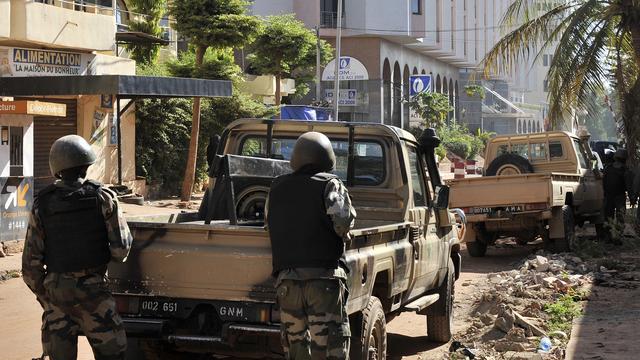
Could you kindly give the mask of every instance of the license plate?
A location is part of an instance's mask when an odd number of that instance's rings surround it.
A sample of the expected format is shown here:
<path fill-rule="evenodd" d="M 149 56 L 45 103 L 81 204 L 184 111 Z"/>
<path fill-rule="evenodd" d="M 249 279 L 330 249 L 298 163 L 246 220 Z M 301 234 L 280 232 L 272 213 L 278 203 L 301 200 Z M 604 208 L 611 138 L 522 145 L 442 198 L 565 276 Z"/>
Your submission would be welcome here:
<path fill-rule="evenodd" d="M 140 300 L 140 310 L 141 314 L 146 315 L 155 315 L 159 314 L 164 315 L 170 315 L 178 313 L 179 309 L 179 303 L 175 301 L 169 300 L 164 300 L 151 299 L 147 300 Z"/>
<path fill-rule="evenodd" d="M 515 213 L 524 211 L 522 206 L 517 206 L 513 205 L 515 206 L 497 207 L 476 207 L 471 209 L 471 213 L 474 214 L 494 214 L 502 212 L 511 213 Z"/>

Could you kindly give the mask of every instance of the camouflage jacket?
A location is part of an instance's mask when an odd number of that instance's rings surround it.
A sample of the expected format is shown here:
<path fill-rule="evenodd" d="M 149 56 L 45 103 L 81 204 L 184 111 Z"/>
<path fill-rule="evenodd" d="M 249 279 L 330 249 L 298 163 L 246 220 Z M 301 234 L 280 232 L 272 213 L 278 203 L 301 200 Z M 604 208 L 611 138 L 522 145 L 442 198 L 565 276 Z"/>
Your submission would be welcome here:
<path fill-rule="evenodd" d="M 38 200 L 36 196 L 28 225 L 22 260 L 23 280 L 34 293 L 40 302 L 47 301 L 43 284 L 46 273 L 44 256 L 46 237 L 38 211 Z M 113 191 L 103 187 L 98 193 L 108 235 L 110 252 L 113 261 L 124 262 L 128 256 L 132 241 L 132 236 L 126 221 L 118 203 L 116 195 Z M 82 182 L 76 182 L 72 184 L 57 181 L 55 185 L 75 190 L 81 186 Z"/>

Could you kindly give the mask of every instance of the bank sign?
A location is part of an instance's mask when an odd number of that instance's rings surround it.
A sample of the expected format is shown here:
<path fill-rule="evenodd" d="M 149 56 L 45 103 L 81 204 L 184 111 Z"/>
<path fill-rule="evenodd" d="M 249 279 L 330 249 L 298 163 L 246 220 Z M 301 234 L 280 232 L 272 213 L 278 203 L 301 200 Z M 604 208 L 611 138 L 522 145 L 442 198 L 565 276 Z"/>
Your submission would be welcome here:
<path fill-rule="evenodd" d="M 95 55 L 89 54 L 66 52 L 50 50 L 7 47 L 0 47 L 0 77 L 18 77 L 41 76 L 62 76 L 87 75 L 87 70 Z"/>
<path fill-rule="evenodd" d="M 423 92 L 429 92 L 431 89 L 431 75 L 412 75 L 409 82 L 410 86 L 410 96 L 413 96 Z"/>
<path fill-rule="evenodd" d="M 338 73 L 339 80 L 349 81 L 360 80 L 368 80 L 369 78 L 367 69 L 359 60 L 353 57 L 346 56 L 340 58 Z M 336 62 L 335 59 L 327 64 L 322 74 L 322 81 L 331 81 L 335 80 L 335 70 Z"/>
<path fill-rule="evenodd" d="M 0 241 L 19 240 L 24 240 L 28 223 L 33 200 L 33 177 L 0 177 Z"/>

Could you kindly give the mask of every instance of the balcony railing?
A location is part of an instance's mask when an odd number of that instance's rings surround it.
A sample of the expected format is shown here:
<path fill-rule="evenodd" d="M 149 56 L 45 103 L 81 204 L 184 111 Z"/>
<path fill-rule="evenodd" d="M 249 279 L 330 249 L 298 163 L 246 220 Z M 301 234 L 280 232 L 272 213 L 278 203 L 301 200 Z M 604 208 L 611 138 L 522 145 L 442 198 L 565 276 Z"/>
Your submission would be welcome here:
<path fill-rule="evenodd" d="M 50 5 L 75 11 L 85 12 L 90 13 L 113 16 L 114 12 L 112 6 L 111 0 L 40 0 L 35 0 L 35 2 L 42 3 Z"/>
<path fill-rule="evenodd" d="M 320 16 L 320 26 L 323 28 L 337 28 L 338 23 L 338 19 L 337 12 L 329 11 L 321 11 Z M 341 23 L 341 27 L 345 27 L 346 25 L 344 13 L 342 15 Z"/>

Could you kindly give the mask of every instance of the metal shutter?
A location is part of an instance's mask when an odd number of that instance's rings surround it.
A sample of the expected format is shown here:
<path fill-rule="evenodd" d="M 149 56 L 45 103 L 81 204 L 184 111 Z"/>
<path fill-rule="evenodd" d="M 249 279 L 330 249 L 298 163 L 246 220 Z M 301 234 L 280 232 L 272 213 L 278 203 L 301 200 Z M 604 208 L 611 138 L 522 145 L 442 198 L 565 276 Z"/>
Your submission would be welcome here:
<path fill-rule="evenodd" d="M 44 101 L 56 103 L 62 103 L 67 105 L 67 114 L 65 118 L 58 117 L 34 116 L 34 184 L 35 192 L 54 182 L 55 178 L 51 175 L 49 165 L 49 151 L 54 141 L 63 136 L 71 134 L 77 134 L 77 99 L 43 99 Z"/>

